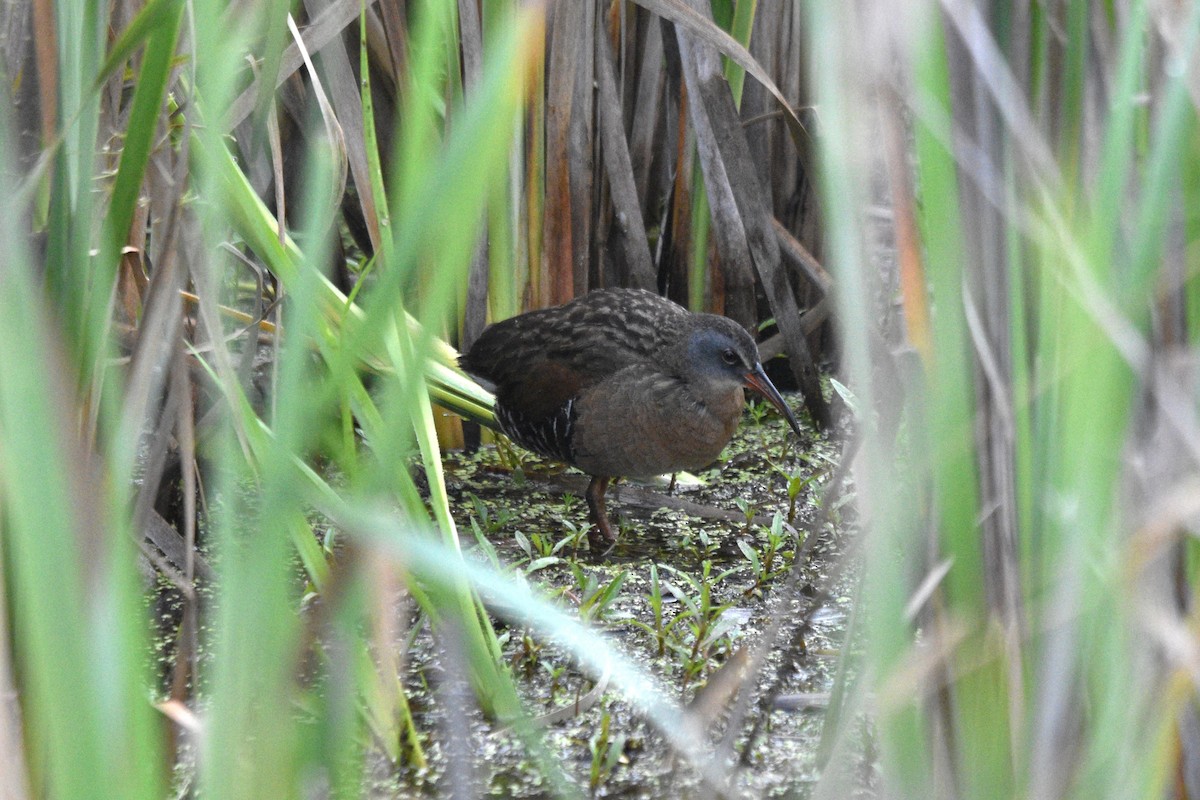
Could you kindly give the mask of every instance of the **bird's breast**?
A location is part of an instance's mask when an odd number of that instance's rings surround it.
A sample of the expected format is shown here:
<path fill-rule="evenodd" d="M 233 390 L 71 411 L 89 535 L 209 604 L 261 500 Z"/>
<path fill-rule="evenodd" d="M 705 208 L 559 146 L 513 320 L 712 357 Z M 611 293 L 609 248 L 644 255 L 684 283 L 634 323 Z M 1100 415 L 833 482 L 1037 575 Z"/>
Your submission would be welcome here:
<path fill-rule="evenodd" d="M 660 375 L 619 374 L 587 391 L 578 398 L 572 438 L 573 464 L 593 475 L 644 477 L 704 467 L 716 460 L 736 429 L 744 403 L 744 396 L 740 387 L 702 398 L 681 381 Z"/>

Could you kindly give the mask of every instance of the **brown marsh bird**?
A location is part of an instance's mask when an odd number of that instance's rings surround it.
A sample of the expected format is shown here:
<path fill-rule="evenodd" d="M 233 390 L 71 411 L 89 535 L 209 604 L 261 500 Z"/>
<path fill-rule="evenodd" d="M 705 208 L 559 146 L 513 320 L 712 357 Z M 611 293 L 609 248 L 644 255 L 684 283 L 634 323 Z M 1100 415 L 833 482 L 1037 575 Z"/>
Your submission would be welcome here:
<path fill-rule="evenodd" d="M 740 325 L 722 316 L 692 312 L 649 291 L 632 289 L 598 290 L 560 306 L 522 314 L 489 326 L 460 361 L 462 368 L 495 387 L 496 416 L 502 431 L 518 444 L 541 455 L 571 464 L 593 477 L 585 495 L 595 527 L 588 535 L 593 552 L 607 552 L 616 538 L 606 512 L 604 494 L 611 479 L 620 476 L 644 478 L 683 470 L 696 470 L 714 462 L 735 431 L 744 406 L 744 386 L 762 393 L 785 417 L 794 431 L 801 433 L 794 416 L 764 372 L 752 337 Z"/>

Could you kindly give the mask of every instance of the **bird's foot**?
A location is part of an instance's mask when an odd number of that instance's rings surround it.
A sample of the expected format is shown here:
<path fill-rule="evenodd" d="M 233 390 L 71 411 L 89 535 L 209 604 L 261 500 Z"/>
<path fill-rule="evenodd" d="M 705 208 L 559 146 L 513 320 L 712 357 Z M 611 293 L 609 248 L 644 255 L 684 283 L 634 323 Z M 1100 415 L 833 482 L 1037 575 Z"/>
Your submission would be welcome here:
<path fill-rule="evenodd" d="M 594 525 L 588 529 L 588 538 L 590 551 L 597 556 L 602 556 L 610 552 L 615 545 L 617 538 L 611 523 L 606 514 L 594 515 Z"/>
<path fill-rule="evenodd" d="M 615 544 L 617 537 L 608 518 L 604 498 L 604 493 L 609 482 L 608 478 L 595 476 L 592 480 L 587 490 L 586 495 L 590 513 L 594 526 L 589 529 L 588 534 L 589 545 L 591 552 L 597 556 L 602 556 L 608 553 Z"/>
<path fill-rule="evenodd" d="M 612 535 L 610 529 L 607 533 L 597 525 L 591 527 L 588 532 L 589 549 L 592 554 L 597 557 L 602 557 L 608 554 L 612 550 L 615 545 L 616 538 Z"/>

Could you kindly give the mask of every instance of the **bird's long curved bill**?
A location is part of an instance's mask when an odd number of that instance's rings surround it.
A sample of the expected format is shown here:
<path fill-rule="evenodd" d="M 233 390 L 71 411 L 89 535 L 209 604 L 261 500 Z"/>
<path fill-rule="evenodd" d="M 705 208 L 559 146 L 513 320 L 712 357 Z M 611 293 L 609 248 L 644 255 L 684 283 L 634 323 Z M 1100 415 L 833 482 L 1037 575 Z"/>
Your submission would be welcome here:
<path fill-rule="evenodd" d="M 761 364 L 757 364 L 753 371 L 747 373 L 744 377 L 745 385 L 761 394 L 783 415 L 797 435 L 802 435 L 799 426 L 794 416 L 778 391 L 766 375 Z"/>

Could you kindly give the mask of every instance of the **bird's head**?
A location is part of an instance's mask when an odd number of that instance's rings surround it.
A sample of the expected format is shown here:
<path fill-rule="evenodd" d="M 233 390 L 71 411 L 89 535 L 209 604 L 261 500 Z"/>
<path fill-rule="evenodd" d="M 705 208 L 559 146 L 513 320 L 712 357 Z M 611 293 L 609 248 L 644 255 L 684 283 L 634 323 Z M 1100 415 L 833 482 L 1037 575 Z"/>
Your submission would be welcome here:
<path fill-rule="evenodd" d="M 698 314 L 695 323 L 685 335 L 684 363 L 688 379 L 707 382 L 712 385 L 728 384 L 730 388 L 741 386 L 751 388 L 765 397 L 785 418 L 793 430 L 800 436 L 800 426 L 778 391 L 766 375 L 759 360 L 757 346 L 752 338 L 740 325 L 725 317 L 709 314 Z"/>

